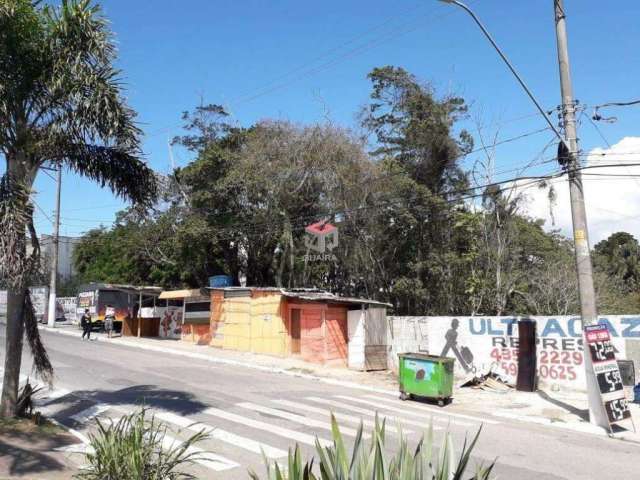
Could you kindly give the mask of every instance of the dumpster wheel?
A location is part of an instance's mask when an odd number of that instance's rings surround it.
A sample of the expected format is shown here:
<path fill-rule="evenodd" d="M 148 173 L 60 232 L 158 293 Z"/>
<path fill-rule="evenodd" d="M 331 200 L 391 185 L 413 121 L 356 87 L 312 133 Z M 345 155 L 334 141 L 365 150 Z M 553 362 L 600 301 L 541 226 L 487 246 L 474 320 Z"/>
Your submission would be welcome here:
<path fill-rule="evenodd" d="M 403 401 L 409 400 L 411 398 L 411 394 L 409 394 L 405 392 L 400 392 L 399 398 Z"/>

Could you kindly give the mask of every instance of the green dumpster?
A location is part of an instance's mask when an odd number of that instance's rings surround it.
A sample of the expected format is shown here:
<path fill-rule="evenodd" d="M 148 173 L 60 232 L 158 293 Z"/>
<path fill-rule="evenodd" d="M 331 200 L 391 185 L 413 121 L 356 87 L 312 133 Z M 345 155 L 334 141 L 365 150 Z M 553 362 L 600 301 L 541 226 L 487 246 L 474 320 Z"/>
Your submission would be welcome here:
<path fill-rule="evenodd" d="M 437 400 L 439 405 L 442 406 L 451 400 L 453 388 L 453 375 L 454 359 L 418 353 L 404 353 L 399 355 L 399 377 L 400 399 L 406 400 L 414 396 Z"/>

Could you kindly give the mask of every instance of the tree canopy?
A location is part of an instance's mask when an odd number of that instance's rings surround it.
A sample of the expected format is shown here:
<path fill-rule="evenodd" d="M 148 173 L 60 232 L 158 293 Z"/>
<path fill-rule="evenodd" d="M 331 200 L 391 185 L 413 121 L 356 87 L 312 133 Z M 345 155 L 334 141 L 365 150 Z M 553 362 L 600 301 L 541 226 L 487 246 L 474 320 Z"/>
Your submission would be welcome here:
<path fill-rule="evenodd" d="M 461 97 L 442 97 L 402 68 L 388 66 L 374 69 L 369 75 L 372 87 L 370 101 L 359 114 L 366 137 L 327 122 L 303 125 L 279 120 L 263 120 L 245 129 L 230 124 L 225 110 L 220 105 L 203 105 L 183 114 L 185 134 L 174 139 L 175 144 L 193 153 L 195 159 L 163 181 L 162 201 L 149 210 L 122 212 L 113 228 L 89 232 L 76 252 L 76 264 L 84 280 L 158 284 L 168 288 L 205 286 L 210 275 L 226 274 L 246 285 L 325 288 L 341 294 L 370 297 L 392 303 L 396 314 L 426 315 L 467 314 L 573 314 L 579 310 L 572 243 L 556 232 L 545 232 L 540 221 L 521 214 L 524 199 L 507 188 L 469 189 L 470 180 L 461 163 L 474 144 L 471 136 L 457 125 L 468 108 Z M 628 274 L 609 257 L 597 274 L 601 308 L 610 312 L 635 309 L 634 299 L 619 301 L 618 293 Z M 305 226 L 323 220 L 338 227 L 339 242 L 329 255 L 316 260 L 305 243 Z"/>

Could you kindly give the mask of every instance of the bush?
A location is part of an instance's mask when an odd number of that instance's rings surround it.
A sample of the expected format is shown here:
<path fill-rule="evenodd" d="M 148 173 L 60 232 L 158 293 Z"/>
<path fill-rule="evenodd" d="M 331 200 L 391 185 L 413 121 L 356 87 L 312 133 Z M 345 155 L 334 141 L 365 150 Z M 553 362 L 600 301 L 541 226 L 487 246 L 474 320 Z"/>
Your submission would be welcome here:
<path fill-rule="evenodd" d="M 165 425 L 157 421 L 153 415 L 148 417 L 146 408 L 142 408 L 116 421 L 101 422 L 97 419 L 97 432 L 89 435 L 90 446 L 86 455 L 88 466 L 84 471 L 76 475 L 77 480 L 168 480 L 189 479 L 196 477 L 182 470 L 197 460 L 201 452 L 190 450 L 192 446 L 207 437 L 204 431 L 196 433 L 183 442 L 172 444 L 165 438 L 167 429 Z"/>
<path fill-rule="evenodd" d="M 459 458 L 456 461 L 451 434 L 447 431 L 438 455 L 433 451 L 433 430 L 431 425 L 412 452 L 405 437 L 399 429 L 399 446 L 389 459 L 385 451 L 385 420 L 381 424 L 376 417 L 375 426 L 368 444 L 363 443 L 363 427 L 361 422 L 350 456 L 348 455 L 336 419 L 332 416 L 332 428 L 333 446 L 323 447 L 316 440 L 316 449 L 319 460 L 319 478 L 313 471 L 314 458 L 304 464 L 298 445 L 289 450 L 287 470 L 276 463 L 271 464 L 265 457 L 267 480 L 453 480 L 490 480 L 495 461 L 486 467 L 479 465 L 473 476 L 465 477 L 472 451 L 478 439 L 481 429 L 476 434 L 470 443 L 464 442 Z M 261 480 L 254 472 L 249 472 L 252 480 Z"/>

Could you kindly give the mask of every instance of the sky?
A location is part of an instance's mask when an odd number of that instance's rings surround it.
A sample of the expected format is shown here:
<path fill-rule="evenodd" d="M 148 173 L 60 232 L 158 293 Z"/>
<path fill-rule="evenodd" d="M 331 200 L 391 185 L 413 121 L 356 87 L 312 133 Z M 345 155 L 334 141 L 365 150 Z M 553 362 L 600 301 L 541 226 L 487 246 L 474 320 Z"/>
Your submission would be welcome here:
<path fill-rule="evenodd" d="M 504 180 L 519 175 L 539 175 L 558 170 L 552 159 L 556 147 L 544 148 L 554 139 L 550 131 L 529 134 L 547 126 L 470 17 L 458 8 L 433 0 L 327 0 L 323 2 L 236 0 L 158 0 L 150 1 L 104 0 L 100 3 L 114 30 L 119 48 L 118 67 L 122 69 L 128 102 L 138 113 L 138 121 L 145 134 L 143 148 L 145 159 L 155 170 L 166 173 L 172 170 L 168 139 L 181 133 L 181 113 L 203 102 L 223 104 L 238 125 L 248 126 L 267 117 L 301 123 L 330 121 L 357 130 L 357 112 L 367 101 L 372 88 L 366 76 L 375 66 L 399 65 L 433 86 L 438 95 L 456 94 L 464 97 L 470 106 L 469 117 L 457 127 L 469 129 L 479 146 L 481 140 L 523 138 L 497 146 L 492 155 L 493 180 Z M 595 104 L 640 99 L 640 31 L 637 27 L 640 5 L 637 0 L 619 0 L 614 10 L 595 0 L 565 0 L 575 97 L 585 106 L 580 115 L 579 136 L 584 152 L 622 149 L 625 160 L 640 150 L 640 106 L 602 110 L 604 116 L 617 116 L 616 122 L 598 122 L 595 128 L 590 119 Z M 560 98 L 552 0 L 523 1 L 469 0 L 468 4 L 478 14 L 546 110 L 553 110 L 560 102 Z M 587 211 L 593 227 L 592 242 L 613 231 L 626 230 L 640 237 L 640 180 L 628 176 L 619 178 L 585 177 L 587 193 L 594 192 L 595 198 L 588 199 Z M 108 191 L 65 171 L 62 190 L 61 235 L 76 236 L 99 225 L 111 226 L 117 211 L 127 206 Z M 51 233 L 54 205 L 55 181 L 45 171 L 36 179 L 37 228 L 40 233 Z M 568 199 L 563 197 L 563 182 L 557 182 L 558 197 L 554 211 L 555 222 L 546 225 L 569 233 Z M 529 189 L 529 214 L 548 219 L 549 207 L 545 192 Z M 486 153 L 479 152 L 464 160 L 467 168 L 487 163 Z M 178 167 L 192 160 L 189 153 L 174 147 L 173 160 Z M 624 174 L 634 167 L 615 170 Z"/>

